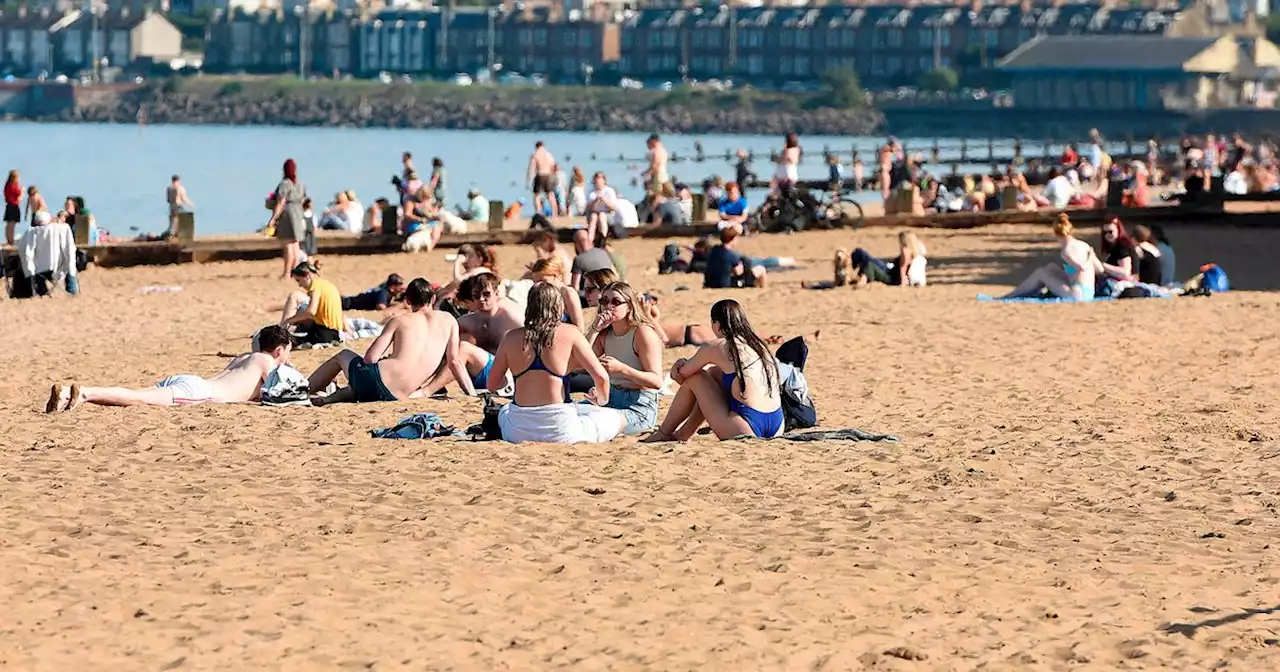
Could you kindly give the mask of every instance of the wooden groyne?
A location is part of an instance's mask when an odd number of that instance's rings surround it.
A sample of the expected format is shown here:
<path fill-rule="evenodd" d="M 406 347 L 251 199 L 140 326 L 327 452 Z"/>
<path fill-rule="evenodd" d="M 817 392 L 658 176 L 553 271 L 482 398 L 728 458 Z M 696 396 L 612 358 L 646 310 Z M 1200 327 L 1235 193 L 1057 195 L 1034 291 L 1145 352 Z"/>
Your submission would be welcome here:
<path fill-rule="evenodd" d="M 238 236 L 155 242 L 130 242 L 99 246 L 81 246 L 97 266 L 106 267 L 271 259 L 280 256 L 280 245 L 276 240 L 259 236 Z M 1225 211 L 1221 204 L 1214 206 L 1186 207 L 1171 205 L 1144 208 L 1066 209 L 1075 224 L 1083 226 L 1098 225 L 1116 215 L 1129 225 L 1142 223 L 1168 226 L 1182 224 L 1207 224 L 1242 227 L 1280 227 L 1280 204 L 1250 203 L 1247 212 Z M 846 229 L 853 236 L 859 228 L 903 228 L 970 229 L 993 225 L 1024 224 L 1051 225 L 1062 210 L 1038 210 L 1031 212 L 1005 211 L 875 216 L 852 222 Z M 317 239 L 317 255 L 391 254 L 401 252 L 403 239 L 395 235 L 353 236 L 328 235 Z M 519 245 L 528 239 L 530 230 L 504 228 L 442 236 L 438 248 L 455 248 L 464 244 Z M 628 238 L 693 238 L 715 235 L 718 227 L 708 222 L 687 226 L 647 226 L 628 230 Z M 572 242 L 573 228 L 559 228 L 554 230 L 562 243 Z"/>

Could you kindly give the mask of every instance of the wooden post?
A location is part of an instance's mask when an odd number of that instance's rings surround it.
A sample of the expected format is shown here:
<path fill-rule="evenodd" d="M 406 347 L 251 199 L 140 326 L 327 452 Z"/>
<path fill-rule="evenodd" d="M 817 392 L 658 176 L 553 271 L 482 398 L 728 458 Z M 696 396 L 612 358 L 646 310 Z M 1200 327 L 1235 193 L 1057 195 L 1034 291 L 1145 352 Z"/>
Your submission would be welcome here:
<path fill-rule="evenodd" d="M 1002 210 L 1016 210 L 1019 196 L 1019 191 L 1016 187 L 1008 186 L 1003 189 L 1001 201 Z"/>
<path fill-rule="evenodd" d="M 701 223 L 706 221 L 707 211 L 707 205 L 705 193 L 692 193 L 692 223 Z M 745 188 L 745 185 L 740 185 L 740 187 Z"/>
<path fill-rule="evenodd" d="M 960 147 L 960 163 L 965 164 L 968 162 L 967 151 L 967 139 L 962 137 Z"/>
<path fill-rule="evenodd" d="M 988 153 L 987 162 L 990 163 L 995 164 L 994 145 L 994 139 L 989 137 L 988 142 Z"/>
<path fill-rule="evenodd" d="M 1133 134 L 1129 132 L 1126 136 L 1126 146 L 1125 156 L 1126 160 L 1132 160 L 1134 156 L 1133 147 Z"/>
<path fill-rule="evenodd" d="M 1051 154 L 1051 141 L 1047 136 L 1044 141 L 1042 161 L 1051 164 L 1055 163 Z"/>
<path fill-rule="evenodd" d="M 90 245 L 90 232 L 89 217 L 86 215 L 75 215 L 72 222 L 73 234 L 73 240 L 77 246 L 86 246 Z"/>
<path fill-rule="evenodd" d="M 1019 139 L 1015 139 L 1013 163 L 1015 165 L 1021 165 L 1023 162 L 1023 150 L 1022 141 Z"/>
<path fill-rule="evenodd" d="M 177 239 L 184 242 L 192 242 L 195 238 L 195 221 L 194 212 L 186 211 L 176 214 L 177 224 Z M 77 215 L 77 228 L 79 228 L 79 221 L 81 217 Z M 87 229 L 88 225 L 86 220 L 85 227 Z"/>
<path fill-rule="evenodd" d="M 935 137 L 933 141 L 933 145 L 931 149 L 931 160 L 935 165 L 939 163 L 940 158 L 940 150 L 937 137 Z"/>
<path fill-rule="evenodd" d="M 504 227 L 505 208 L 503 201 L 499 200 L 490 200 L 489 205 L 488 231 L 502 231 Z"/>
<path fill-rule="evenodd" d="M 389 204 L 380 212 L 381 230 L 382 235 L 395 235 L 399 232 L 398 209 L 396 205 Z"/>

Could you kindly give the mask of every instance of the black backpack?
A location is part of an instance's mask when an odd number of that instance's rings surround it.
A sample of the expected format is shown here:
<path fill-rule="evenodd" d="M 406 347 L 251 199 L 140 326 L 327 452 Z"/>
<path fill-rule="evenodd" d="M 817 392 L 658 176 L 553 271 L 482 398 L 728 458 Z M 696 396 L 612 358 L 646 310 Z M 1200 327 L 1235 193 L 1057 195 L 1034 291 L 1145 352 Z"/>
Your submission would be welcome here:
<path fill-rule="evenodd" d="M 785 422 L 785 432 L 814 427 L 818 424 L 816 409 L 813 403 L 803 369 L 807 361 L 808 347 L 802 337 L 796 337 L 779 347 L 775 355 L 781 365 L 779 369 L 779 379 L 780 393 Z"/>

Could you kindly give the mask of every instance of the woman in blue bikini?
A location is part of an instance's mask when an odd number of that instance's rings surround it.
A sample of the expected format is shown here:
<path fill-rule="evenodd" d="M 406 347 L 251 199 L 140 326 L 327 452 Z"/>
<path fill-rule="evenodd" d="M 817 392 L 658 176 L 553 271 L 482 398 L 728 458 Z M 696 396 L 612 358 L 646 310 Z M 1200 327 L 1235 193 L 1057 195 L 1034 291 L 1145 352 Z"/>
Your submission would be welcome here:
<path fill-rule="evenodd" d="M 1096 275 L 1104 272 L 1102 264 L 1089 244 L 1073 236 L 1074 228 L 1066 214 L 1062 212 L 1052 228 L 1061 248 L 1059 263 L 1046 264 L 1035 271 L 1020 285 L 1002 298 L 1040 298 L 1046 290 L 1056 298 L 1074 301 L 1090 301 L 1094 299 Z"/>
<path fill-rule="evenodd" d="M 746 435 L 772 439 L 784 432 L 784 415 L 782 411 L 777 363 L 764 342 L 753 330 L 738 301 L 725 299 L 713 305 L 710 315 L 713 330 L 719 341 L 701 347 L 692 358 L 677 360 L 669 375 L 681 386 L 662 424 L 655 433 L 646 438 L 645 442 L 688 441 L 705 421 L 720 440 Z"/>

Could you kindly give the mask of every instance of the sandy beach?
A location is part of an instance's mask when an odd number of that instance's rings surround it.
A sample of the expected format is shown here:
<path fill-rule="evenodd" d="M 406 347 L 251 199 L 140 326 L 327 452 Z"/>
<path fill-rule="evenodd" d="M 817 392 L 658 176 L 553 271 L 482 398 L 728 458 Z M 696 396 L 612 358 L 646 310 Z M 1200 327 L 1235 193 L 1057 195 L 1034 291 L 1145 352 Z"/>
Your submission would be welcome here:
<path fill-rule="evenodd" d="M 51 382 L 146 386 L 171 373 L 214 374 L 271 316 L 260 310 L 289 292 L 275 260 L 85 272 L 81 298 L 0 302 L 6 333 L 0 406 L 7 428 L 0 443 L 0 668 L 17 670 L 444 669 L 859 670 L 1274 669 L 1280 660 L 1280 474 L 1280 418 L 1274 408 L 1280 377 L 1280 275 L 1271 258 L 1278 232 L 1171 226 L 1182 276 L 1207 260 L 1223 265 L 1240 291 L 1204 298 L 1039 306 L 979 303 L 975 294 L 1002 292 L 1056 252 L 1044 227 L 1007 226 L 921 233 L 930 251 L 930 288 L 805 291 L 799 281 L 830 279 L 830 254 L 837 245 L 892 256 L 895 231 L 825 232 L 748 239 L 745 253 L 795 256 L 808 268 L 772 276 L 766 290 L 705 291 L 698 276 L 655 274 L 662 240 L 622 241 L 634 286 L 662 291 L 666 318 L 705 323 L 711 301 L 731 293 L 764 334 L 815 334 L 807 373 L 824 428 L 853 427 L 901 436 L 902 443 L 695 442 L 645 445 L 630 439 L 596 447 L 373 440 L 367 433 L 412 412 L 434 411 L 458 427 L 479 421 L 479 402 L 462 399 L 283 410 L 249 405 L 81 410 L 47 417 L 42 408 Z M 436 254 L 325 258 L 324 274 L 350 295 L 393 272 L 447 282 L 448 264 Z M 533 255 L 527 247 L 498 249 L 501 270 L 514 275 Z M 335 351 L 296 352 L 294 364 L 307 373 Z M 182 286 L 182 292 L 143 294 L 147 285 Z M 666 365 L 692 349 L 666 351 Z"/>

